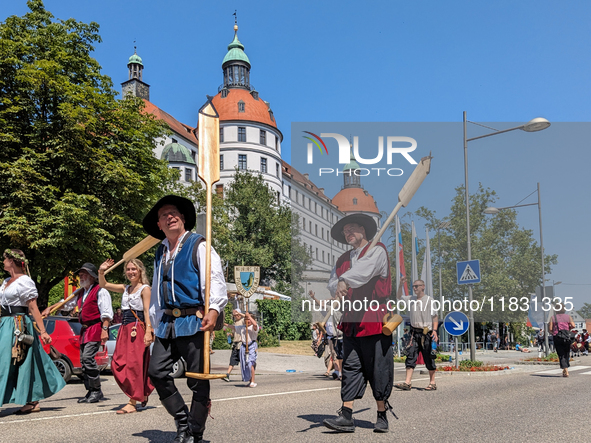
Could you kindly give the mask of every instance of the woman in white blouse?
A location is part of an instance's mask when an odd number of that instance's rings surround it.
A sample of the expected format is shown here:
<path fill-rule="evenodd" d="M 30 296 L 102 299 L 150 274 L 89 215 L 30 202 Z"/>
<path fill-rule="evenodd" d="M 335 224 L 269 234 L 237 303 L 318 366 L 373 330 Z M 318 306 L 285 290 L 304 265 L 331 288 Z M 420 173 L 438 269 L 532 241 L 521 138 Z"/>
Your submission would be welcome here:
<path fill-rule="evenodd" d="M 116 412 L 120 414 L 132 413 L 137 411 L 137 401 L 141 402 L 142 406 L 147 405 L 148 397 L 154 388 L 149 379 L 148 374 L 150 355 L 149 345 L 153 342 L 153 330 L 149 322 L 149 310 L 151 290 L 145 268 L 142 262 L 137 259 L 131 259 L 125 263 L 125 274 L 130 283 L 129 285 L 108 283 L 105 278 L 105 271 L 115 263 L 110 258 L 102 264 L 98 271 L 100 286 L 110 291 L 123 294 L 121 306 L 123 319 L 119 330 L 111 367 L 115 380 L 123 391 L 130 399 L 129 403 Z"/>
<path fill-rule="evenodd" d="M 1 307 L 0 330 L 0 406 L 6 403 L 25 404 L 16 414 L 27 414 L 40 411 L 39 400 L 50 397 L 65 386 L 64 380 L 42 345 L 39 339 L 46 345 L 51 344 L 51 338 L 46 331 L 36 301 L 38 294 L 34 281 L 24 272 L 28 263 L 23 252 L 17 249 L 5 249 L 3 256 L 4 269 L 11 275 L 0 285 L 0 303 Z M 39 331 L 39 335 L 35 332 L 33 324 L 27 313 L 31 313 Z M 25 343 L 32 340 L 30 346 Z"/>

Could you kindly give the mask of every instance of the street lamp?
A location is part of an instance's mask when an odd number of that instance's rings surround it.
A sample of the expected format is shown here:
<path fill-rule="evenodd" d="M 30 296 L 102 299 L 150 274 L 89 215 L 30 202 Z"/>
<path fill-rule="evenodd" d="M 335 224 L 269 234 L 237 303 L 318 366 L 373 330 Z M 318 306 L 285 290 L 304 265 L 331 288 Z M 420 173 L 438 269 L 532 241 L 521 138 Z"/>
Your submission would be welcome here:
<path fill-rule="evenodd" d="M 494 215 L 505 209 L 510 209 L 528 206 L 538 206 L 539 214 L 540 237 L 541 255 L 541 277 L 542 299 L 542 304 L 546 298 L 545 285 L 545 269 L 544 248 L 543 244 L 542 221 L 541 203 L 540 184 L 537 182 L 537 191 L 538 199 L 537 203 L 524 204 L 498 208 L 490 207 L 484 210 L 484 213 Z M 544 315 L 545 350 L 547 356 L 549 355 L 548 330 L 547 311 L 543 309 Z M 559 285 L 562 282 L 558 282 Z"/>
<path fill-rule="evenodd" d="M 481 136 L 470 138 L 467 137 L 467 123 L 477 124 L 478 123 L 468 121 L 466 111 L 463 111 L 463 128 L 464 150 L 465 193 L 466 207 L 467 244 L 467 259 L 471 261 L 471 242 L 470 231 L 469 208 L 468 170 L 468 155 L 467 150 L 468 146 L 468 142 L 475 140 L 500 134 L 516 130 L 523 130 L 527 132 L 536 132 L 548 128 L 551 122 L 543 118 L 535 118 L 525 124 L 512 128 L 504 130 L 498 130 Z M 471 309 L 469 313 L 470 359 L 474 362 L 476 353 L 475 344 L 475 334 L 473 313 Z M 472 301 L 472 285 L 468 284 L 468 291 L 470 306 Z M 545 298 L 544 282 L 542 279 L 542 285 L 543 295 Z"/>

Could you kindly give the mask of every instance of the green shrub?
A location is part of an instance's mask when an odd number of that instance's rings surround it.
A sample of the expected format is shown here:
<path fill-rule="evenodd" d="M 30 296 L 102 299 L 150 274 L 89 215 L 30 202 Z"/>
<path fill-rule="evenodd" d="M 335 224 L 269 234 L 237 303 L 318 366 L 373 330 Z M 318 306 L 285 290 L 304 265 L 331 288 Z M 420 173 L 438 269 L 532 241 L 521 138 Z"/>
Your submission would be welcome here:
<path fill-rule="evenodd" d="M 225 349 L 231 349 L 231 345 L 227 342 L 227 333 L 223 330 L 221 331 L 215 331 L 215 337 L 212 345 L 212 349 L 216 350 Z"/>
<path fill-rule="evenodd" d="M 484 364 L 483 363 L 482 361 L 476 361 L 466 360 L 462 360 L 464 361 L 460 361 L 459 366 L 462 368 L 480 367 Z"/>
<path fill-rule="evenodd" d="M 264 328 L 259 332 L 258 337 L 258 346 L 261 347 L 275 347 L 279 346 L 279 342 L 276 336 L 271 336 L 267 329 Z"/>

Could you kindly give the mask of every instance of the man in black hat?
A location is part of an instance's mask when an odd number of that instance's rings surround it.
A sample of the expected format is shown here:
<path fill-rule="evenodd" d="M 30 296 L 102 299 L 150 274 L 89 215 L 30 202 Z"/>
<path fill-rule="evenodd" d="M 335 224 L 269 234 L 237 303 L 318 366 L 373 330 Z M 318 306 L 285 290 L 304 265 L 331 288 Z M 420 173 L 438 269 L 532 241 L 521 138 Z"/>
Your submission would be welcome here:
<path fill-rule="evenodd" d="M 190 232 L 194 228 L 196 220 L 195 208 L 192 202 L 186 198 L 170 195 L 161 199 L 144 218 L 143 225 L 148 234 L 163 240 L 155 256 L 150 314 L 156 337 L 150 362 L 149 375 L 166 410 L 174 417 L 177 429 L 176 443 L 201 443 L 211 402 L 209 380 L 188 378 L 187 383 L 193 393 L 190 413 L 170 374 L 174 363 L 182 357 L 185 361 L 187 372 L 203 373 L 203 351 L 209 352 L 209 344 L 204 344 L 204 330 L 213 331 L 218 316 L 228 301 L 221 261 L 217 253 L 211 249 L 211 280 L 209 312 L 204 313 L 205 285 L 205 244 L 203 236 Z"/>
<path fill-rule="evenodd" d="M 80 345 L 80 357 L 85 386 L 88 392 L 85 397 L 79 399 L 77 403 L 96 403 L 103 398 L 100 379 L 100 371 L 96 362 L 95 357 L 101 346 L 105 344 L 108 339 L 108 326 L 113 317 L 113 313 L 110 294 L 106 289 L 102 289 L 98 284 L 97 268 L 92 263 L 86 263 L 74 274 L 79 276 L 80 287 L 70 301 L 63 306 L 62 310 L 72 310 L 77 306 L 79 310 L 79 320 L 82 325 L 79 341 Z M 48 315 L 60 301 L 43 311 L 44 316 Z"/>
<path fill-rule="evenodd" d="M 385 245 L 379 242 L 369 251 L 370 240 L 376 235 L 377 226 L 372 217 L 362 214 L 351 214 L 338 221 L 331 230 L 331 236 L 339 242 L 348 244 L 354 248 L 344 253 L 337 261 L 331 275 L 328 286 L 329 291 L 343 302 L 343 315 L 339 327 L 343 332 L 343 352 L 341 393 L 342 407 L 337 418 L 324 420 L 324 426 L 339 432 L 354 432 L 355 426 L 352 416 L 353 400 L 362 399 L 369 381 L 378 410 L 374 432 L 388 432 L 387 408 L 393 382 L 393 357 L 390 337 L 382 334 L 383 317 L 386 313 L 386 304 L 391 292 L 391 283 L 389 259 Z"/>

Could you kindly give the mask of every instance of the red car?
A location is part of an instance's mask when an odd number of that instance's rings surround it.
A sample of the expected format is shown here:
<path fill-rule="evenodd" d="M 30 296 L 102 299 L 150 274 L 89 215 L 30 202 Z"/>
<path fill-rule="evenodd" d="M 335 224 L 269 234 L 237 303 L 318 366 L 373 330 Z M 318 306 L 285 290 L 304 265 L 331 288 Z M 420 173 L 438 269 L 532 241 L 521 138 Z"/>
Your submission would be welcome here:
<path fill-rule="evenodd" d="M 54 362 L 65 381 L 68 382 L 73 374 L 81 378 L 82 372 L 80 358 L 80 348 L 79 337 L 81 330 L 81 325 L 78 318 L 55 316 L 51 316 L 44 319 L 44 325 L 47 332 L 52 337 L 52 344 L 59 353 L 63 356 Z M 106 368 L 109 362 L 109 357 L 105 346 L 102 346 L 95 358 L 100 370 Z M 50 350 L 50 345 L 43 345 L 44 350 L 49 354 Z"/>

